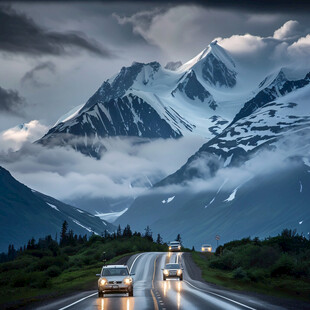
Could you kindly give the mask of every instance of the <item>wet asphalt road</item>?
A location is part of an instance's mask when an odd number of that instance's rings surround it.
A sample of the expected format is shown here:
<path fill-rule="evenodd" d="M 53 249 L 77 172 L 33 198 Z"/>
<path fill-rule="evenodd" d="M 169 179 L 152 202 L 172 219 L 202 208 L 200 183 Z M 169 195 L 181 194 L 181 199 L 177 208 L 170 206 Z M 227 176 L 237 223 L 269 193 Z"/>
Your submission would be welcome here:
<path fill-rule="evenodd" d="M 287 308 L 273 305 L 267 302 L 254 297 L 212 287 L 205 283 L 191 279 L 188 271 L 189 263 L 186 256 L 181 253 L 154 253 L 150 252 L 133 256 L 129 259 L 128 264 L 134 274 L 134 296 L 130 297 L 123 295 L 107 295 L 103 298 L 98 298 L 97 291 L 90 291 L 76 294 L 76 295 L 56 301 L 37 309 L 41 309 L 48 310 L 52 309 L 87 310 L 132 310 L 153 309 L 157 310 L 174 309 L 190 310 L 194 309 L 211 310 L 232 310 L 237 309 L 250 310 L 259 310 L 263 309 L 274 310 L 282 310 Z M 162 278 L 162 269 L 167 262 L 178 262 L 183 266 L 184 270 L 183 281 L 173 279 L 165 281 Z"/>

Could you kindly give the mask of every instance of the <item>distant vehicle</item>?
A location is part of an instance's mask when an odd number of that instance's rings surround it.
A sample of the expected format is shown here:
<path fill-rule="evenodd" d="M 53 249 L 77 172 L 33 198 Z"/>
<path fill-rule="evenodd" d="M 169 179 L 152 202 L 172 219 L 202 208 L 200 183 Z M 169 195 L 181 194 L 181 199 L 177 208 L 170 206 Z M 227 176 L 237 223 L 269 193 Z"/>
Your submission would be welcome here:
<path fill-rule="evenodd" d="M 181 245 L 179 241 L 173 241 L 169 243 L 169 252 L 180 252 L 181 250 Z"/>
<path fill-rule="evenodd" d="M 98 297 L 104 297 L 104 294 L 123 293 L 128 293 L 129 296 L 133 296 L 133 280 L 132 276 L 135 274 L 130 274 L 127 265 L 108 265 L 103 267 L 100 274 L 96 275 L 100 277 L 98 281 Z"/>
<path fill-rule="evenodd" d="M 209 244 L 203 244 L 201 248 L 201 251 L 204 252 L 211 252 L 212 250 L 212 246 Z"/>
<path fill-rule="evenodd" d="M 164 269 L 162 269 L 163 271 L 163 279 L 165 282 L 167 278 L 179 278 L 180 281 L 184 280 L 183 279 L 183 268 L 177 263 L 168 263 L 170 264 L 166 264 Z"/>

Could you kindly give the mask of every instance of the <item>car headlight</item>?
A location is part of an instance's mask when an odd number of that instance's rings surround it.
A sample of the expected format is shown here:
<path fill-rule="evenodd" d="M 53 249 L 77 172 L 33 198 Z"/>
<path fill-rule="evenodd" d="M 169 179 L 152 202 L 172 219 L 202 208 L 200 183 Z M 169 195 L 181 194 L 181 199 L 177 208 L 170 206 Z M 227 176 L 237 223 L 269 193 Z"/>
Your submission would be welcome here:
<path fill-rule="evenodd" d="M 182 270 L 180 268 L 177 272 L 177 275 L 181 275 L 182 274 Z"/>
<path fill-rule="evenodd" d="M 128 285 L 132 283 L 132 278 L 129 277 L 124 279 L 124 283 Z"/>
<path fill-rule="evenodd" d="M 178 246 L 178 249 L 181 249 L 181 246 Z"/>
<path fill-rule="evenodd" d="M 169 246 L 169 250 L 171 250 L 171 246 Z"/>
<path fill-rule="evenodd" d="M 169 271 L 165 269 L 163 273 L 167 276 L 169 275 Z"/>
<path fill-rule="evenodd" d="M 103 278 L 99 280 L 100 285 L 102 285 L 102 286 L 107 284 L 108 283 L 107 279 Z"/>

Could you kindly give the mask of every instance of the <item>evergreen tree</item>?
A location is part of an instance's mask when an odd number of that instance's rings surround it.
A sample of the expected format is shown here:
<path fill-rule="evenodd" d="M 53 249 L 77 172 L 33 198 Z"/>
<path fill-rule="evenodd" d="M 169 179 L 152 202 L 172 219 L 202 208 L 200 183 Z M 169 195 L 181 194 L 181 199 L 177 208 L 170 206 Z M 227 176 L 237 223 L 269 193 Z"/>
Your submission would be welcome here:
<path fill-rule="evenodd" d="M 32 239 L 28 241 L 27 246 L 27 250 L 30 250 L 35 249 L 35 240 L 33 237 Z"/>
<path fill-rule="evenodd" d="M 162 244 L 163 243 L 162 236 L 161 238 L 160 234 L 158 234 L 157 237 L 156 243 L 158 244 Z"/>
<path fill-rule="evenodd" d="M 122 226 L 118 225 L 117 232 L 117 236 L 118 238 L 122 236 L 122 232 L 121 227 Z"/>
<path fill-rule="evenodd" d="M 74 235 L 73 230 L 69 230 L 67 237 L 67 244 L 71 245 L 75 245 Z"/>
<path fill-rule="evenodd" d="M 9 260 L 14 260 L 17 255 L 16 251 L 13 244 L 12 245 L 10 244 L 8 248 L 8 260 L 11 261 Z"/>
<path fill-rule="evenodd" d="M 105 229 L 104 234 L 104 238 L 106 239 L 110 237 L 110 233 Z"/>
<path fill-rule="evenodd" d="M 68 235 L 67 237 L 68 224 L 66 220 L 65 220 L 62 225 L 61 233 L 60 238 L 60 245 L 63 246 L 67 244 Z"/>
<path fill-rule="evenodd" d="M 125 228 L 124 227 L 123 236 L 126 237 L 131 237 L 132 236 L 132 232 L 130 227 L 131 226 L 127 224 Z"/>
<path fill-rule="evenodd" d="M 148 225 L 145 229 L 145 233 L 144 237 L 153 242 L 152 232 L 149 226 Z"/>
<path fill-rule="evenodd" d="M 180 234 L 178 234 L 175 240 L 176 241 L 180 242 L 180 244 L 182 244 L 182 240 Z"/>

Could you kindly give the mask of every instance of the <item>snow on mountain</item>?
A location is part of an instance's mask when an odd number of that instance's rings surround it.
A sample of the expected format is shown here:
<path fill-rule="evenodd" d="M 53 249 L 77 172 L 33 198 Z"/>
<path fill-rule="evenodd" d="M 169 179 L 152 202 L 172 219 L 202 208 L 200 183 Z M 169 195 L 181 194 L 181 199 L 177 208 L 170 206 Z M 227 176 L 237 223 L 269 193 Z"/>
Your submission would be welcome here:
<path fill-rule="evenodd" d="M 124 210 L 117 212 L 115 212 L 101 213 L 97 211 L 95 212 L 95 216 L 96 216 L 103 220 L 113 223 L 114 221 L 128 210 L 128 208 L 125 208 Z"/>
<path fill-rule="evenodd" d="M 281 69 L 274 79 L 271 80 L 269 84 L 265 83 L 270 80 L 270 76 L 260 83 L 260 89 L 264 84 L 266 87 L 259 91 L 256 96 L 244 104 L 243 108 L 240 111 L 235 117 L 233 122 L 235 122 L 239 119 L 243 117 L 248 116 L 260 107 L 269 102 L 285 95 L 292 92 L 297 89 L 302 88 L 310 83 L 310 72 L 303 79 L 297 80 L 293 80 L 291 81 L 287 79 L 284 73 Z"/>
<path fill-rule="evenodd" d="M 129 67 L 123 67 L 119 73 L 104 82 L 97 91 L 82 108 L 78 107 L 61 118 L 39 142 L 45 145 L 59 145 L 69 144 L 83 153 L 95 157 L 99 157 L 104 148 L 100 143 L 101 138 L 111 136 L 133 136 L 147 138 L 176 138 L 188 135 L 199 135 L 207 139 L 211 138 L 226 127 L 240 109 L 245 101 L 253 97 L 253 91 L 244 85 L 244 75 L 238 73 L 238 66 L 227 52 L 215 41 L 194 58 L 174 71 L 163 68 L 157 61 L 146 64 L 135 62 Z M 219 120 L 215 125 L 215 117 Z"/>
<path fill-rule="evenodd" d="M 298 229 L 298 225 L 304 225 L 300 219 L 307 219 L 305 229 L 309 230 L 309 191 L 303 190 L 310 182 L 309 166 L 310 142 L 310 91 L 309 74 L 298 80 L 289 80 L 282 70 L 267 76 L 257 88 L 259 90 L 253 98 L 245 103 L 241 114 L 221 132 L 202 146 L 198 152 L 191 157 L 183 167 L 157 184 L 144 195 L 137 198 L 127 212 L 115 222 L 121 224 L 128 223 L 135 229 L 141 229 L 141 223 L 148 223 L 154 233 L 159 232 L 168 239 L 180 233 L 185 244 L 192 246 L 192 240 L 196 240 L 195 247 L 204 242 L 205 236 L 220 234 L 223 242 L 246 236 L 263 237 L 279 233 L 284 228 Z M 168 208 L 163 208 L 167 196 L 173 196 L 179 193 Z M 252 171 L 247 171 L 248 163 Z M 280 167 L 273 167 L 276 163 Z M 139 221 L 135 220 L 139 214 Z"/>
<path fill-rule="evenodd" d="M 60 117 L 57 121 L 54 126 L 56 126 L 60 123 L 68 121 L 77 115 L 78 115 L 78 114 L 80 110 L 83 106 L 84 105 L 81 105 L 77 106 L 72 109 L 67 113 Z"/>
<path fill-rule="evenodd" d="M 200 76 L 208 83 L 213 86 L 218 87 L 222 87 L 222 86 L 231 88 L 235 86 L 237 82 L 236 78 L 237 74 L 236 70 L 236 66 L 234 62 L 227 52 L 217 44 L 217 41 L 213 41 L 210 45 L 194 58 L 180 67 L 178 71 L 183 72 L 188 71 L 191 69 L 195 70 L 199 76 Z"/>

